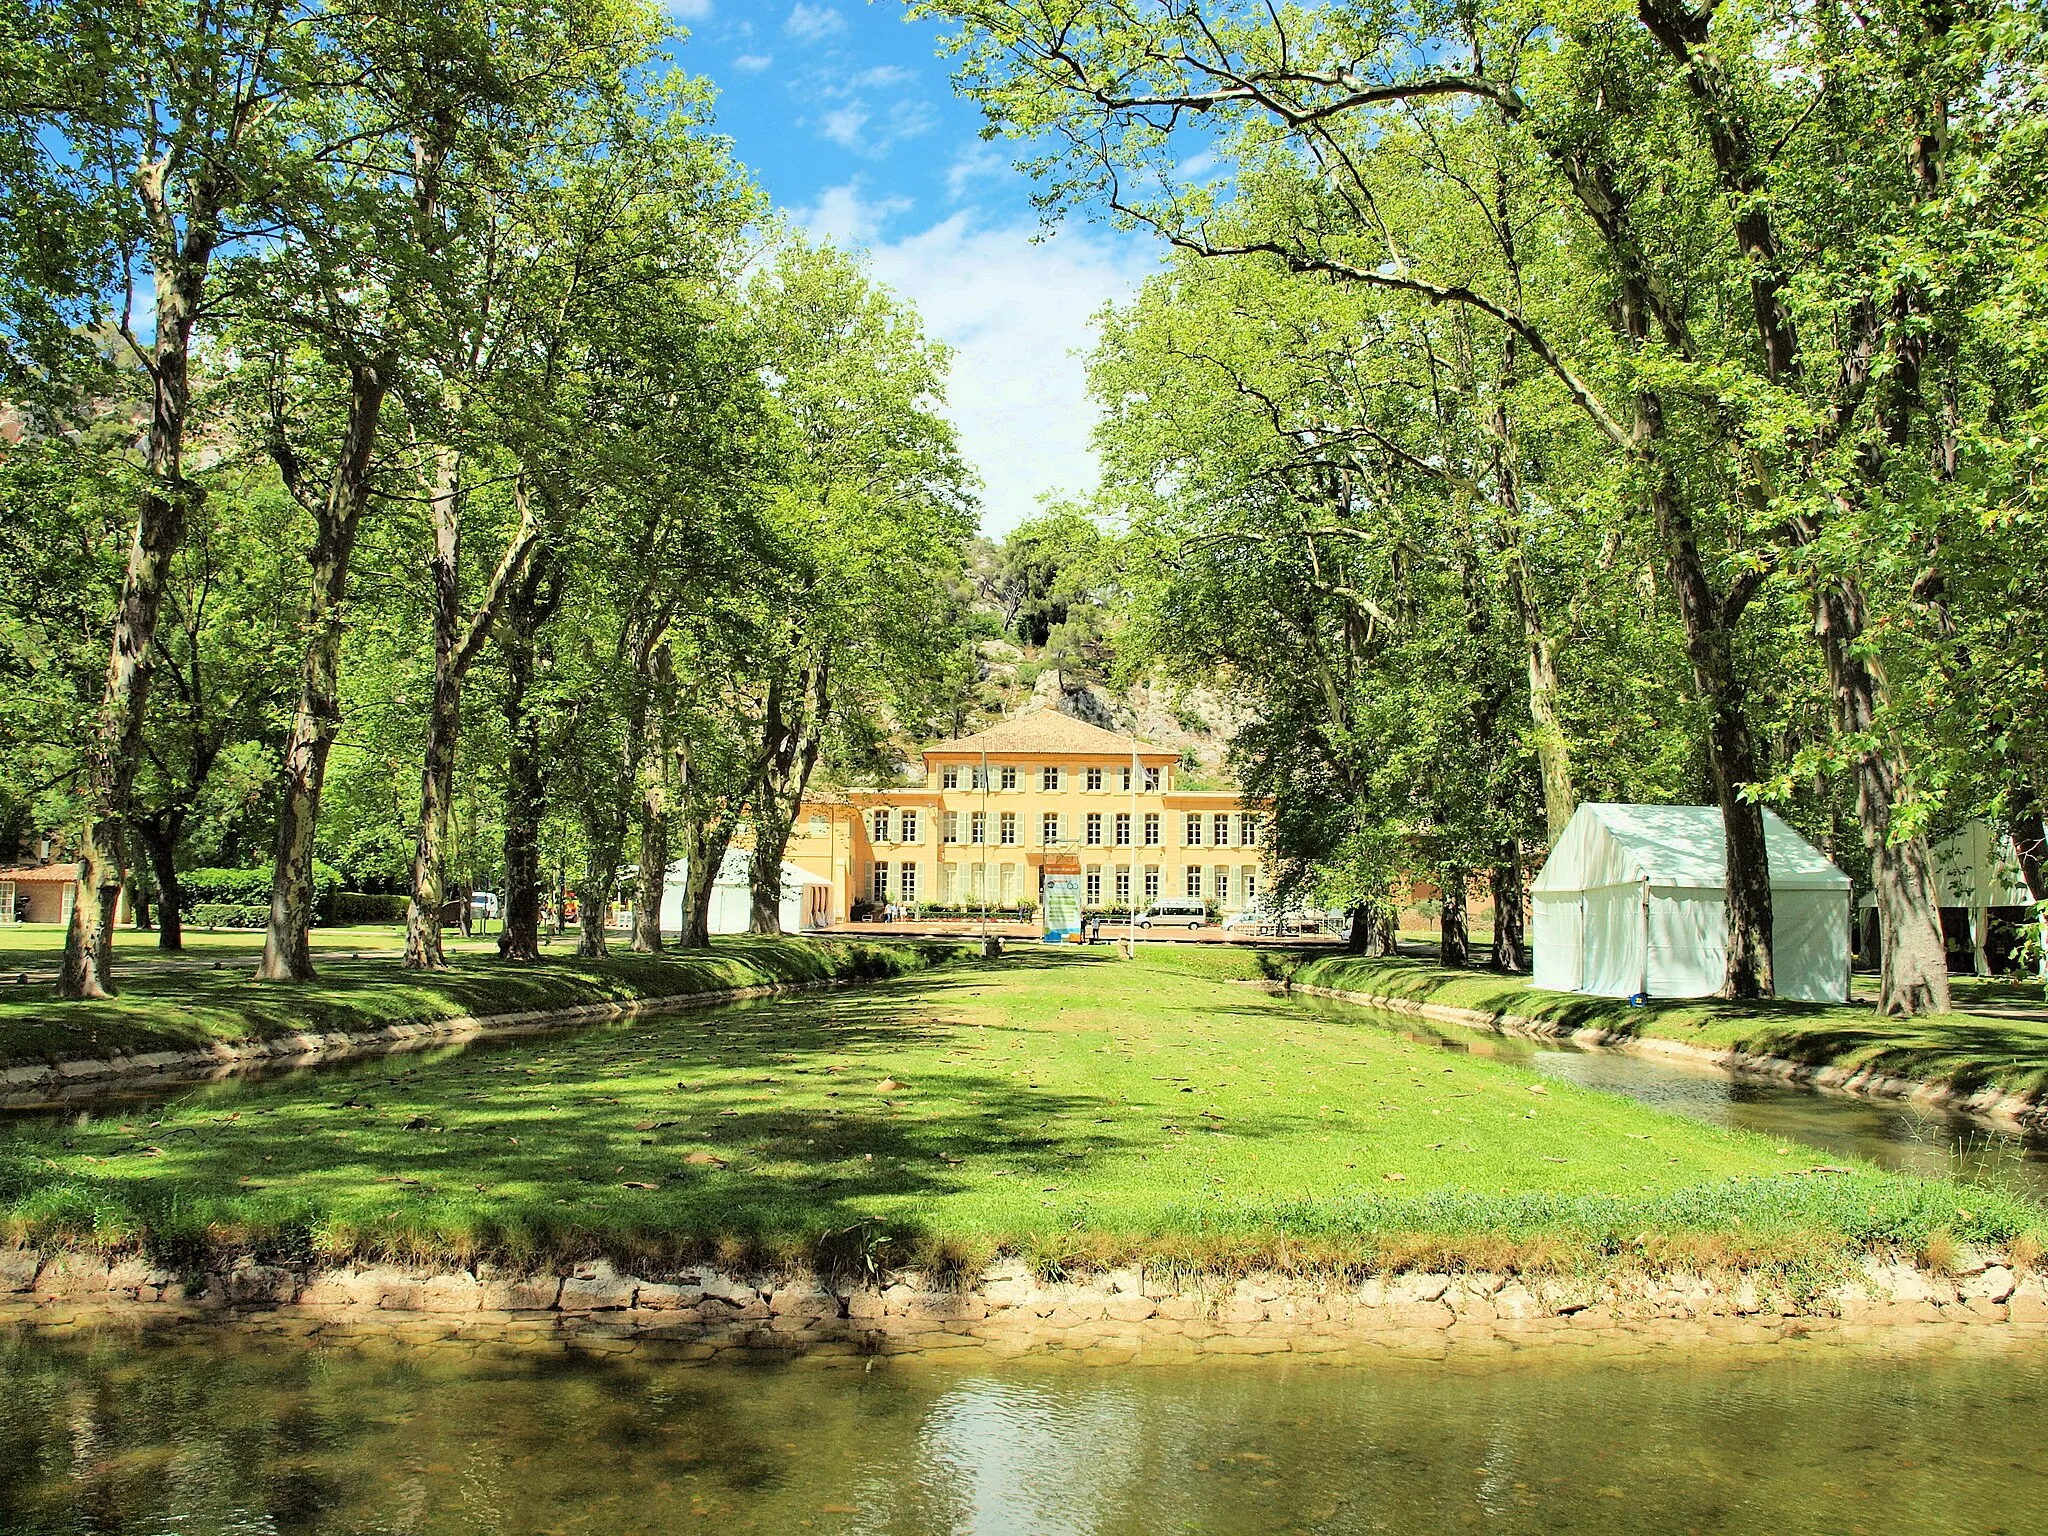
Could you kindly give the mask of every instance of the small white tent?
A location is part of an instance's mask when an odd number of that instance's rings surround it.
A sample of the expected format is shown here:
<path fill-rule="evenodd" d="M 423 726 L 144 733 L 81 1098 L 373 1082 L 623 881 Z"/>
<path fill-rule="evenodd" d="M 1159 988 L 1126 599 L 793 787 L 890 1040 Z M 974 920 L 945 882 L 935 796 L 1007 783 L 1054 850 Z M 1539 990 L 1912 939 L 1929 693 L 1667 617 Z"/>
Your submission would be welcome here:
<path fill-rule="evenodd" d="M 2033 909 L 2036 899 L 2025 883 L 2018 853 L 2010 837 L 1997 831 L 1989 822 L 1977 818 L 1931 845 L 1938 907 L 1963 909 L 1967 914 L 1977 975 L 1991 974 L 1986 948 L 1992 908 Z M 2048 976 L 2048 914 L 2041 918 L 2043 942 L 2043 974 Z M 1865 912 L 1875 909 L 1875 896 L 1866 893 L 1859 904 Z"/>
<path fill-rule="evenodd" d="M 1605 996 L 1694 997 L 1716 993 L 1724 979 L 1727 950 L 1725 838 L 1716 807 L 1583 804 L 1577 809 L 1533 885 L 1534 984 L 1540 988 Z M 1842 1002 L 1848 987 L 1850 879 L 1771 811 L 1763 811 L 1773 907 L 1773 969 L 1779 997 Z"/>
<path fill-rule="evenodd" d="M 708 926 L 712 934 L 743 934 L 750 927 L 752 904 L 750 881 L 752 852 L 744 849 L 728 849 L 713 887 Z M 830 927 L 831 882 L 786 860 L 782 864 L 781 928 L 788 934 Z M 669 869 L 662 893 L 661 922 L 664 932 L 679 932 L 682 926 L 688 860 L 678 862 Z"/>

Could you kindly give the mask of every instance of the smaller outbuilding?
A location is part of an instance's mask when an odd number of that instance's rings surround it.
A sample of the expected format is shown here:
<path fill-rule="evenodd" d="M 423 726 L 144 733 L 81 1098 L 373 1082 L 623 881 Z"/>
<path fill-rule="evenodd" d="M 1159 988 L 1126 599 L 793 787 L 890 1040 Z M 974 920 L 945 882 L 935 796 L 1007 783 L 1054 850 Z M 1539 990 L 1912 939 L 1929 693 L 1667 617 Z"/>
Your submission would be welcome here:
<path fill-rule="evenodd" d="M 714 884 L 708 919 L 710 934 L 747 933 L 752 918 L 751 849 L 729 849 L 724 857 Z M 786 934 L 829 928 L 832 883 L 786 860 L 782 863 L 781 927 Z M 680 860 L 669 869 L 661 896 L 661 924 L 665 933 L 681 931 L 688 863 Z"/>
<path fill-rule="evenodd" d="M 1930 852 L 1934 868 L 1937 904 L 1942 911 L 1944 935 L 1950 940 L 1953 970 L 1964 954 L 1973 973 L 1985 977 L 2005 968 L 2030 926 L 2041 935 L 2040 973 L 2048 977 L 2048 915 L 2036 915 L 2037 898 L 2025 883 L 2021 860 L 2011 837 L 1983 819 L 1975 819 L 1932 843 Z M 1878 940 L 1875 898 L 1867 893 L 1861 900 L 1863 941 L 1867 953 L 1875 953 Z"/>
<path fill-rule="evenodd" d="M 1600 996 L 1677 998 L 1713 995 L 1724 981 L 1728 945 L 1725 837 L 1717 807 L 1581 804 L 1533 884 L 1534 986 Z M 1850 972 L 1851 882 L 1845 874 L 1769 809 L 1763 811 L 1773 905 L 1773 968 L 1777 996 L 1810 1001 L 1844 1001 Z"/>

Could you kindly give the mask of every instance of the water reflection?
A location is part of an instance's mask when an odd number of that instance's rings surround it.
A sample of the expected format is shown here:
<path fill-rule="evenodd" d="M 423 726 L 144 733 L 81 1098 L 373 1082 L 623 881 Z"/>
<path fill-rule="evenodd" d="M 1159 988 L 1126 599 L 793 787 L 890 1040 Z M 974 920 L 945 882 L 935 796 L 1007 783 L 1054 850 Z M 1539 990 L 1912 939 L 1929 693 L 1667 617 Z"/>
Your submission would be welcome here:
<path fill-rule="evenodd" d="M 20 1536 L 192 1532 L 357 1533 L 619 1533 L 687 1530 L 886 1533 L 1415 1532 L 1985 1532 L 2031 1528 L 2048 1497 L 2038 1426 L 2048 1408 L 2048 1357 L 1884 1359 L 1823 1348 L 1677 1362 L 1549 1362 L 1478 1373 L 1442 1367 L 1063 1370 L 1020 1363 L 994 1371 L 911 1366 L 709 1368 L 643 1359 L 477 1358 L 210 1338 L 198 1341 L 0 1342 L 0 1528 Z"/>
<path fill-rule="evenodd" d="M 1733 1074 L 1703 1063 L 1504 1036 L 1323 1000 L 1315 1006 L 1445 1049 L 1517 1062 L 1553 1078 L 1618 1094 L 1672 1113 L 1816 1147 L 1839 1156 L 1863 1158 L 1889 1169 L 1995 1185 L 2048 1201 L 2048 1134 L 2004 1132 L 1972 1117 L 1899 1101 L 1876 1100 Z"/>

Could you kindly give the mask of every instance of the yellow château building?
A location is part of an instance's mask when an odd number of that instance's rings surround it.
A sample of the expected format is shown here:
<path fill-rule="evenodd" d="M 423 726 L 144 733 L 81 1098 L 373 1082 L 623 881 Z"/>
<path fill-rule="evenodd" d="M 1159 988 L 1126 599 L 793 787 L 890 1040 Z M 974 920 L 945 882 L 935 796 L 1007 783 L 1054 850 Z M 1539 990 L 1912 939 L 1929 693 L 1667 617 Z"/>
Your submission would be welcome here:
<path fill-rule="evenodd" d="M 1084 910 L 1147 904 L 1163 898 L 1192 898 L 1231 912 L 1253 904 L 1260 888 L 1261 817 L 1230 791 L 1177 789 L 1178 754 L 1046 709 L 1011 717 L 977 735 L 933 743 L 924 750 L 924 784 L 852 790 L 805 800 L 788 846 L 788 861 L 831 882 L 833 921 L 846 921 L 856 901 L 1002 909 L 1040 903 L 1048 876 L 1078 877 Z"/>

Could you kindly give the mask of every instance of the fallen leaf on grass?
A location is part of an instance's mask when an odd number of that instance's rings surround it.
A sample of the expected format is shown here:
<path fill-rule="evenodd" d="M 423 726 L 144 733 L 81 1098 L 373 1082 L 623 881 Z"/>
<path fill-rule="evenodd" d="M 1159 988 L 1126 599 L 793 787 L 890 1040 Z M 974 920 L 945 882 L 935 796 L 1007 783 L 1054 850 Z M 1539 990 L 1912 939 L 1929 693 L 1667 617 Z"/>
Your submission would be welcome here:
<path fill-rule="evenodd" d="M 1385 1181 L 1405 1181 L 1407 1177 L 1405 1173 L 1399 1172 L 1388 1172 L 1382 1175 Z"/>
<path fill-rule="evenodd" d="M 1547 1095 L 1547 1088 L 1541 1084 L 1533 1084 L 1528 1086 L 1528 1091 L 1533 1094 L 1540 1095 Z"/>
<path fill-rule="evenodd" d="M 624 1188 L 638 1190 L 649 1191 L 657 1189 L 658 1185 L 653 1183 L 638 1181 L 625 1181 L 622 1186 Z"/>
<path fill-rule="evenodd" d="M 684 1164 L 714 1166 L 721 1168 L 728 1166 L 728 1161 L 708 1152 L 697 1151 L 687 1154 L 683 1159 Z"/>
<path fill-rule="evenodd" d="M 886 1094 L 904 1091 L 905 1085 L 892 1078 L 884 1078 L 877 1086 L 877 1091 Z"/>

